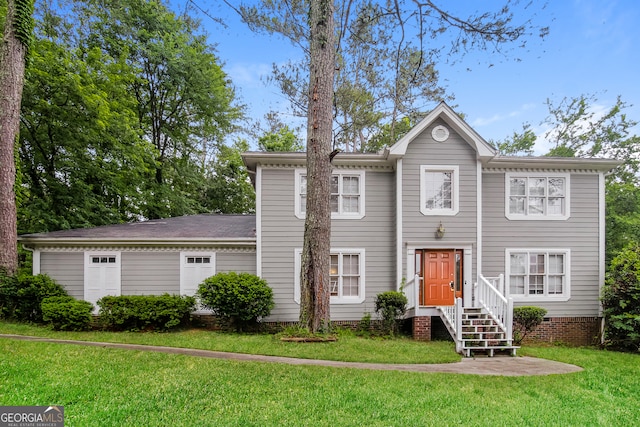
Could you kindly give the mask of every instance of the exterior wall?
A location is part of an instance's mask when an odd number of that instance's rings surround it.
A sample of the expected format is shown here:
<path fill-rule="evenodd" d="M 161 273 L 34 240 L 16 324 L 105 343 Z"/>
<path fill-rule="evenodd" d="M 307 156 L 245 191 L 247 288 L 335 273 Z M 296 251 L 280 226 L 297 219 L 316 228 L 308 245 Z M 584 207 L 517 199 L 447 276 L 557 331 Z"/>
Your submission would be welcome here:
<path fill-rule="evenodd" d="M 542 324 L 538 326 L 535 330 L 527 335 L 525 342 L 542 342 L 556 344 L 562 344 L 578 346 L 585 346 L 597 344 L 600 334 L 601 318 L 595 317 L 553 317 L 549 318 L 545 318 Z"/>
<path fill-rule="evenodd" d="M 475 150 L 442 120 L 437 120 L 431 125 L 424 132 L 409 144 L 402 165 L 402 185 L 403 193 L 402 205 L 403 273 L 407 273 L 406 242 L 417 242 L 424 243 L 424 248 L 429 248 L 430 243 L 440 249 L 451 243 L 450 249 L 460 248 L 463 243 L 471 245 L 473 254 L 472 277 L 476 275 L 477 209 L 478 205 L 477 188 L 477 163 Z M 423 215 L 420 211 L 420 165 L 459 165 L 459 212 L 454 216 L 440 215 Z M 434 141 L 431 135 L 432 128 L 439 125 L 443 125 L 450 129 L 449 139 L 441 143 Z M 441 222 L 446 230 L 444 237 L 436 240 L 435 232 Z"/>
<path fill-rule="evenodd" d="M 380 170 L 367 168 L 365 172 L 365 217 L 361 219 L 337 219 L 332 221 L 331 248 L 365 249 L 365 302 L 357 304 L 332 304 L 330 308 L 332 321 L 359 320 L 364 313 L 374 311 L 374 298 L 378 293 L 396 289 L 395 276 L 395 210 L 394 197 L 395 181 L 391 169 Z M 295 250 L 303 247 L 304 219 L 297 219 L 294 212 L 295 200 L 295 171 L 293 167 L 262 167 L 261 172 L 261 197 L 258 214 L 261 222 L 261 275 L 274 290 L 275 307 L 267 321 L 278 322 L 298 321 L 299 304 L 294 301 L 294 289 L 296 281 L 295 260 Z"/>
<path fill-rule="evenodd" d="M 180 294 L 180 249 L 149 248 L 132 250 L 105 247 L 100 250 L 120 251 L 121 261 L 121 295 L 127 295 Z M 64 286 L 71 296 L 80 299 L 84 299 L 84 251 L 82 247 L 60 250 L 47 249 L 42 251 L 40 257 L 40 271 L 47 274 Z M 227 249 L 200 247 L 192 250 L 216 253 L 215 266 L 215 272 L 227 272 L 231 271 L 256 273 L 256 257 L 255 250 Z"/>
<path fill-rule="evenodd" d="M 42 252 L 40 256 L 40 272 L 48 275 L 62 285 L 72 297 L 79 299 L 84 299 L 84 256 L 83 252 Z"/>
<path fill-rule="evenodd" d="M 515 302 L 515 305 L 532 305 L 547 308 L 549 317 L 597 317 L 599 312 L 599 176 L 595 173 L 572 173 L 570 177 L 570 219 L 555 221 L 551 220 L 511 221 L 505 217 L 505 174 L 502 170 L 483 173 L 483 258 L 482 275 L 487 276 L 496 276 L 506 272 L 505 248 L 526 248 L 569 249 L 571 262 L 570 269 L 570 300 L 565 302 L 558 301 L 548 302 Z"/>
<path fill-rule="evenodd" d="M 121 252 L 121 295 L 156 295 L 165 293 L 174 294 L 180 294 L 180 265 L 179 252 Z"/>

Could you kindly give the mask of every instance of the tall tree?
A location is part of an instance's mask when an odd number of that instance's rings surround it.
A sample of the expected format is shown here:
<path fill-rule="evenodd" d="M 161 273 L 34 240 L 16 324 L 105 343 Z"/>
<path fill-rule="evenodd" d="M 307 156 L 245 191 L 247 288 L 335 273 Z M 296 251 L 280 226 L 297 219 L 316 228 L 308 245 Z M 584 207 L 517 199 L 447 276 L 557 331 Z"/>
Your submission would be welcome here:
<path fill-rule="evenodd" d="M 2 21 L 3 27 L 2 40 L 0 46 L 0 267 L 11 273 L 16 273 L 18 264 L 17 249 L 17 213 L 14 187 L 16 174 L 15 159 L 15 143 L 19 129 L 19 116 L 23 87 L 25 63 L 33 31 L 33 0 L 6 0 L 6 11 Z"/>
<path fill-rule="evenodd" d="M 300 323 L 313 331 L 329 327 L 329 274 L 331 211 L 329 207 L 334 104 L 338 110 L 334 88 L 335 70 L 351 61 L 358 79 L 348 79 L 362 103 L 352 108 L 350 103 L 341 104 L 344 113 L 367 112 L 366 105 L 377 97 L 372 95 L 374 86 L 384 87 L 391 96 L 387 97 L 390 103 L 382 106 L 390 111 L 391 124 L 390 135 L 394 137 L 396 120 L 415 103 L 414 90 L 427 92 L 423 95 L 432 98 L 439 93 L 434 65 L 441 49 L 437 47 L 429 49 L 426 43 L 450 29 L 458 32 L 451 44 L 450 54 L 464 53 L 469 49 L 494 49 L 500 51 L 502 46 L 523 38 L 532 28 L 530 21 L 514 25 L 514 15 L 508 5 L 494 13 L 484 13 L 461 18 L 440 8 L 432 1 L 415 2 L 398 0 L 393 2 L 379 1 L 357 2 L 325 0 L 287 0 L 279 2 L 264 0 L 257 5 L 236 9 L 253 30 L 284 35 L 307 52 L 308 78 L 306 85 L 298 85 L 295 75 L 305 75 L 304 69 L 291 66 L 292 74 L 275 69 L 282 88 L 291 98 L 294 108 L 306 108 L 303 112 L 307 118 L 307 198 L 305 228 L 302 259 Z M 342 46 L 367 49 L 365 35 L 371 35 L 381 50 L 346 59 L 348 50 Z M 368 65 L 377 57 L 385 59 L 391 58 L 391 70 L 375 70 Z M 376 85 L 364 87 L 357 85 L 366 79 L 359 76 L 371 68 L 371 75 L 379 79 Z M 368 127 L 376 118 L 369 117 L 361 122 Z M 347 131 L 352 135 L 358 135 L 362 132 L 354 127 Z M 539 35 L 544 36 L 549 29 L 541 27 Z M 413 34 L 409 35 L 409 22 L 413 23 Z M 356 120 L 345 120 L 349 127 Z M 352 41 L 346 43 L 347 37 L 353 37 Z M 392 17 L 389 22 L 381 17 Z M 299 86 L 306 90 L 298 92 Z M 335 13 L 338 24 L 334 24 Z"/>
<path fill-rule="evenodd" d="M 125 57 L 127 64 L 136 71 L 136 78 L 131 82 L 130 89 L 136 98 L 139 127 L 145 140 L 150 141 L 157 150 L 154 181 L 147 188 L 152 196 L 145 208 L 144 216 L 153 218 L 180 215 L 200 211 L 204 208 L 196 204 L 202 191 L 201 180 L 208 157 L 213 149 L 234 127 L 234 123 L 241 115 L 241 110 L 234 102 L 235 94 L 227 76 L 219 65 L 212 47 L 207 44 L 205 35 L 198 32 L 199 23 L 187 17 L 177 17 L 159 0 L 87 0 L 79 5 L 78 14 L 86 24 L 84 46 L 103 48 L 113 58 Z"/>
<path fill-rule="evenodd" d="M 285 125 L 276 131 L 267 133 L 258 138 L 258 146 L 260 150 L 268 152 L 296 152 L 303 151 L 304 147 L 295 134 L 288 126 Z"/>
<path fill-rule="evenodd" d="M 301 267 L 301 290 L 300 323 L 314 332 L 330 329 L 330 247 L 331 225 L 330 190 L 333 110 L 333 88 L 335 64 L 334 17 L 333 0 L 311 0 L 309 7 L 309 25 L 310 33 L 309 44 L 310 60 L 309 67 L 307 137 L 307 193 L 304 238 Z"/>

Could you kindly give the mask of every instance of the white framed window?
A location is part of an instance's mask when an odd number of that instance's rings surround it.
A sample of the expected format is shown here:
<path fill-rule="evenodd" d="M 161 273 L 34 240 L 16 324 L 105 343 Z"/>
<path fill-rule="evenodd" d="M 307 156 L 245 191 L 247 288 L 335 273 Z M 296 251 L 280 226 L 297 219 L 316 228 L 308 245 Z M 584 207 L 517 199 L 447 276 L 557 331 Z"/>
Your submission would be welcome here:
<path fill-rule="evenodd" d="M 420 210 L 423 215 L 456 215 L 459 211 L 459 166 L 437 165 L 420 165 Z"/>
<path fill-rule="evenodd" d="M 547 301 L 551 300 L 566 301 L 570 298 L 570 249 L 506 249 L 506 268 L 507 288 L 510 296 L 516 301 Z"/>
<path fill-rule="evenodd" d="M 570 215 L 570 196 L 569 192 L 570 174 L 556 174 L 534 173 L 525 174 L 507 173 L 505 177 L 505 216 L 511 220 L 567 220 Z"/>
<path fill-rule="evenodd" d="M 358 249 L 347 248 L 345 249 L 331 249 L 330 258 L 330 304 L 358 304 L 364 302 L 365 298 L 365 249 Z M 294 253 L 295 265 L 294 273 L 295 277 L 294 299 L 296 303 L 300 303 L 300 279 L 302 248 L 297 248 Z"/>
<path fill-rule="evenodd" d="M 362 219 L 365 215 L 365 171 L 340 171 L 334 170 L 331 177 L 330 185 L 331 197 L 330 202 L 332 215 L 332 219 Z M 297 218 L 304 219 L 306 212 L 307 188 L 307 175 L 306 169 L 296 169 L 295 174 L 295 214 Z"/>

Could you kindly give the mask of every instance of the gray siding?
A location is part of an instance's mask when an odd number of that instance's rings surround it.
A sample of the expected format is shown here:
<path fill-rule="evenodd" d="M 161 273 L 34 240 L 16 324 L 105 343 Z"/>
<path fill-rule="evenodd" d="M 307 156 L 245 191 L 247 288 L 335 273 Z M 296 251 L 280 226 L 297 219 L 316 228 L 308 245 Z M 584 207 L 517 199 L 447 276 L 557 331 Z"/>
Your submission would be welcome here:
<path fill-rule="evenodd" d="M 179 252 L 139 252 L 121 252 L 121 295 L 157 295 L 167 293 L 176 295 L 180 293 L 180 261 Z"/>
<path fill-rule="evenodd" d="M 571 249 L 571 299 L 567 302 L 547 302 L 518 303 L 515 305 L 534 305 L 546 308 L 549 316 L 597 316 L 599 311 L 599 217 L 598 206 L 599 178 L 597 174 L 570 174 L 570 218 L 565 221 L 510 221 L 505 216 L 505 173 L 484 173 L 483 178 L 483 266 L 482 273 L 486 276 L 494 276 L 505 272 L 505 248 L 548 248 Z"/>
<path fill-rule="evenodd" d="M 216 273 L 223 272 L 244 272 L 252 274 L 256 274 L 256 252 L 250 252 L 239 253 L 230 252 L 216 252 Z"/>
<path fill-rule="evenodd" d="M 441 120 L 437 120 L 420 135 L 410 143 L 403 159 L 402 169 L 403 173 L 402 181 L 403 193 L 402 207 L 403 217 L 403 242 L 424 242 L 427 249 L 429 241 L 442 246 L 448 242 L 465 243 L 473 243 L 473 275 L 475 275 L 476 257 L 477 217 L 477 163 L 475 150 L 452 129 Z M 423 215 L 420 210 L 420 165 L 459 165 L 459 212 L 453 216 L 441 216 Z M 431 136 L 432 128 L 439 125 L 445 125 L 450 131 L 449 139 L 441 143 L 434 141 Z M 441 222 L 446 230 L 445 236 L 441 239 L 435 239 L 435 232 Z M 406 259 L 403 259 L 403 266 L 406 273 Z M 407 252 L 403 250 L 403 258 Z M 456 246 L 452 243 L 452 249 Z"/>
<path fill-rule="evenodd" d="M 359 320 L 365 312 L 372 312 L 374 308 L 373 300 L 378 293 L 395 289 L 395 231 L 394 174 L 390 171 L 377 171 L 367 169 L 365 173 L 365 218 L 358 220 L 332 220 L 332 248 L 344 248 L 365 249 L 365 301 L 360 304 L 331 304 L 331 316 L 333 320 Z M 274 290 L 275 307 L 269 320 L 276 321 L 298 321 L 299 305 L 294 301 L 295 271 L 295 250 L 303 246 L 304 219 L 295 218 L 294 205 L 295 201 L 294 188 L 295 173 L 293 168 L 263 168 L 262 173 L 262 203 L 261 207 L 262 233 L 262 276 Z"/>
<path fill-rule="evenodd" d="M 84 256 L 83 252 L 42 252 L 40 256 L 40 273 L 47 274 L 63 286 L 69 294 L 75 298 L 80 299 L 84 299 Z"/>

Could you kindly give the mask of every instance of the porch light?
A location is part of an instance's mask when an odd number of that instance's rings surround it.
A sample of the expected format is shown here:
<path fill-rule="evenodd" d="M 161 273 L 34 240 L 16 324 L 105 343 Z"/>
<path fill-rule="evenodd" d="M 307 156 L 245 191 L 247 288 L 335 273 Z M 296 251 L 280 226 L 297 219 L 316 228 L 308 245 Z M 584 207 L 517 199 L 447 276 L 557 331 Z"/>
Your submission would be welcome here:
<path fill-rule="evenodd" d="M 445 231 L 445 229 L 441 221 L 435 233 L 436 238 L 440 239 L 444 237 Z"/>

